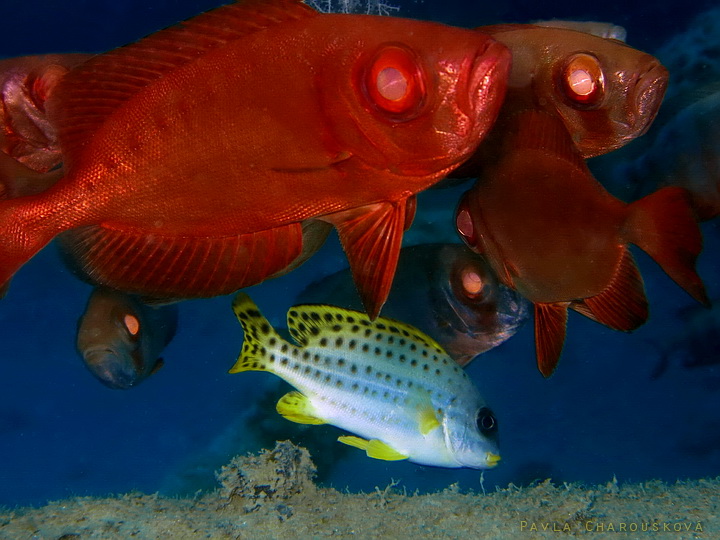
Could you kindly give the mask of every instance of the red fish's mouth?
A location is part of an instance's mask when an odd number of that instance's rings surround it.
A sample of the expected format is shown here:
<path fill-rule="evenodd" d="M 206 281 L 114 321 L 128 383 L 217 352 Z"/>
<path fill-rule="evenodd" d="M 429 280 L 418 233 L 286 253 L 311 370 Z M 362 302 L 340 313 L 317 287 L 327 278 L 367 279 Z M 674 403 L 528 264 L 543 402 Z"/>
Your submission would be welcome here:
<path fill-rule="evenodd" d="M 663 99 L 668 82 L 669 75 L 667 69 L 659 63 L 654 63 L 651 67 L 640 76 L 633 92 L 633 99 L 629 102 L 634 105 L 633 115 L 637 121 L 635 127 L 638 136 L 646 132 L 657 114 Z"/>
<path fill-rule="evenodd" d="M 473 121 L 473 132 L 468 143 L 474 148 L 491 127 L 498 115 L 506 90 L 511 61 L 511 54 L 508 48 L 499 42 L 490 39 L 476 54 L 469 72 L 466 92 L 460 92 L 458 96 L 458 105 Z"/>

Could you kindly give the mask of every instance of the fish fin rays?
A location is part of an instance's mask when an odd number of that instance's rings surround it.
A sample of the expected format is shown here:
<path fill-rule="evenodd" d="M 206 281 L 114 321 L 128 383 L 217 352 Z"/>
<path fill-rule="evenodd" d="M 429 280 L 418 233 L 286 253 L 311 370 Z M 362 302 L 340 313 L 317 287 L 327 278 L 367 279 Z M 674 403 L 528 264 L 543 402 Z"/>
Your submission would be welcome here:
<path fill-rule="evenodd" d="M 272 327 L 267 319 L 262 315 L 257 306 L 246 293 L 238 293 L 233 300 L 232 308 L 244 331 L 244 339 L 241 353 L 237 361 L 228 372 L 232 374 L 248 371 L 266 371 L 273 372 L 271 365 L 272 356 L 268 357 L 267 351 L 264 344 L 266 340 L 275 339 L 282 342 L 281 337 Z"/>
<path fill-rule="evenodd" d="M 555 369 L 559 360 L 565 341 L 567 317 L 567 308 L 570 302 L 559 302 L 557 303 L 538 303 L 534 304 L 536 353 L 538 369 L 544 377 L 549 377 Z"/>
<path fill-rule="evenodd" d="M 258 283 L 288 266 L 300 255 L 302 247 L 302 236 L 300 223 L 238 236 L 200 238 L 146 233 L 100 226 L 92 226 L 75 229 L 58 236 L 67 263 L 82 277 L 93 283 L 105 285 L 112 288 L 158 298 L 200 298 L 232 293 L 241 288 Z"/>
<path fill-rule="evenodd" d="M 695 268 L 696 260 L 702 249 L 702 237 L 692 209 L 688 192 L 682 188 L 673 186 L 663 188 L 631 204 L 629 217 L 625 225 L 625 231 L 629 241 L 635 244 L 652 257 L 673 280 L 696 300 L 707 307 L 710 303 L 704 285 Z"/>
<path fill-rule="evenodd" d="M 365 450 L 368 457 L 381 460 L 390 461 L 396 461 L 408 459 L 409 456 L 402 454 L 385 443 L 377 439 L 366 440 L 355 436 L 339 436 L 338 441 L 344 444 Z"/>
<path fill-rule="evenodd" d="M 354 280 L 365 308 L 371 319 L 376 319 L 390 291 L 397 264 L 404 229 L 407 225 L 406 214 L 407 199 L 395 203 L 383 202 L 332 214 L 323 218 L 335 226 L 349 261 Z"/>
<path fill-rule="evenodd" d="M 418 418 L 419 430 L 422 435 L 427 435 L 435 429 L 440 428 L 441 423 L 431 402 L 429 402 L 419 410 Z"/>
<path fill-rule="evenodd" d="M 300 392 L 293 391 L 284 395 L 278 402 L 276 406 L 277 412 L 286 419 L 295 423 L 316 425 L 327 424 L 326 420 L 320 418 L 317 413 L 309 398 Z"/>
<path fill-rule="evenodd" d="M 610 283 L 600 294 L 571 303 L 569 307 L 581 314 L 612 329 L 627 332 L 634 330 L 646 322 L 648 315 L 648 304 L 642 278 L 629 250 L 625 248 L 614 275 Z"/>
<path fill-rule="evenodd" d="M 177 68 L 191 62 L 207 53 L 237 39 L 286 21 L 301 19 L 315 15 L 317 11 L 297 0 L 245 0 L 216 8 L 146 37 L 136 42 L 90 59 L 63 79 L 56 89 L 53 99 L 59 105 L 55 108 L 65 160 L 71 159 L 73 155 L 110 115 L 131 97 Z"/>

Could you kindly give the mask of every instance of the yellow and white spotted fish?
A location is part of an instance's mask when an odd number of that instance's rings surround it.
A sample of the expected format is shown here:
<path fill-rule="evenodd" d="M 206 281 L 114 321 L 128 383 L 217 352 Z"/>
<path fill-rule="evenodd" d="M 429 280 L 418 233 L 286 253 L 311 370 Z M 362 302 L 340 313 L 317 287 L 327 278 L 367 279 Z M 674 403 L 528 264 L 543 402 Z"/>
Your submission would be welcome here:
<path fill-rule="evenodd" d="M 380 317 L 372 322 L 365 313 L 324 305 L 303 305 L 292 307 L 286 316 L 289 332 L 298 345 L 286 341 L 276 332 L 247 294 L 241 293 L 234 298 L 233 307 L 245 333 L 241 356 L 229 372 L 267 371 L 275 374 L 298 389 L 283 396 L 277 404 L 277 411 L 288 420 L 306 424 L 330 424 L 355 434 L 338 437 L 340 442 L 365 450 L 370 457 L 386 460 L 409 460 L 420 464 L 445 467 L 491 468 L 500 460 L 497 443 L 497 422 L 476 388 L 466 374 L 435 341 L 415 328 L 395 320 Z"/>

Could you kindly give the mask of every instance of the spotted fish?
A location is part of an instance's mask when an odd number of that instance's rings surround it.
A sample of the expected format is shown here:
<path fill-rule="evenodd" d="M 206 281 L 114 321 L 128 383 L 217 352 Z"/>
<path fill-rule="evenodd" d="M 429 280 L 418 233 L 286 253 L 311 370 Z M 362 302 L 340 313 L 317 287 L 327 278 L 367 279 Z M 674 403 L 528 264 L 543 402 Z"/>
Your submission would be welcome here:
<path fill-rule="evenodd" d="M 338 437 L 340 442 L 365 450 L 369 457 L 386 460 L 407 460 L 426 465 L 449 467 L 489 468 L 498 464 L 497 421 L 469 377 L 434 340 L 413 327 L 391 319 L 381 317 L 372 322 L 365 313 L 324 305 L 303 305 L 292 307 L 287 314 L 287 327 L 297 345 L 282 338 L 245 293 L 235 296 L 233 308 L 244 330 L 245 338 L 241 354 L 230 372 L 267 371 L 279 376 L 297 389 L 283 396 L 277 404 L 277 411 L 289 421 L 306 424 L 331 424 L 354 434 Z"/>

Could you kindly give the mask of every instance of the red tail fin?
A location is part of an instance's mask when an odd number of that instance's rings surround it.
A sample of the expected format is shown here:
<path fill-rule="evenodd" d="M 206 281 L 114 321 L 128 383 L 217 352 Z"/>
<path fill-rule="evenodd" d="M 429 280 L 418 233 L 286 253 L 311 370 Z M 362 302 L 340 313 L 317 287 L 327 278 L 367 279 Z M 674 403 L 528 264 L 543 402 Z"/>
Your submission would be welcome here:
<path fill-rule="evenodd" d="M 702 281 L 695 269 L 696 260 L 702 248 L 702 236 L 691 207 L 689 195 L 685 189 L 678 187 L 665 187 L 631 204 L 629 208 L 630 214 L 625 226 L 627 239 L 637 245 L 652 257 L 672 279 L 700 303 L 709 306 L 709 300 Z"/>

